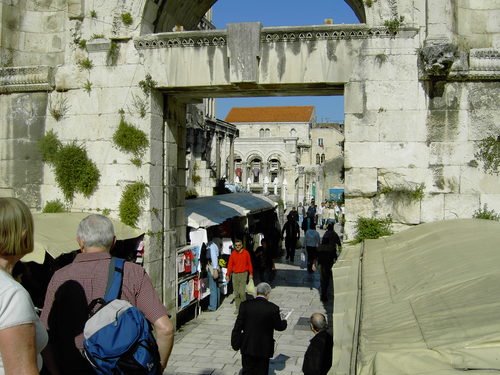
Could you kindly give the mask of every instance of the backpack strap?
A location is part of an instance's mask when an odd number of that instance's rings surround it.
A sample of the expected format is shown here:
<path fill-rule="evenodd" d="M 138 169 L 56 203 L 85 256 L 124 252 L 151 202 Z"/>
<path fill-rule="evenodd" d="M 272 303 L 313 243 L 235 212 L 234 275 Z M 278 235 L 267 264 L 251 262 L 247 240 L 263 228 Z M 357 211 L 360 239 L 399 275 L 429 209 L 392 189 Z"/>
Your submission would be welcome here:
<path fill-rule="evenodd" d="M 122 285 L 124 269 L 124 264 L 125 260 L 121 258 L 112 257 L 110 263 L 108 277 L 108 281 L 105 294 L 104 299 L 106 303 L 111 301 L 120 297 Z"/>

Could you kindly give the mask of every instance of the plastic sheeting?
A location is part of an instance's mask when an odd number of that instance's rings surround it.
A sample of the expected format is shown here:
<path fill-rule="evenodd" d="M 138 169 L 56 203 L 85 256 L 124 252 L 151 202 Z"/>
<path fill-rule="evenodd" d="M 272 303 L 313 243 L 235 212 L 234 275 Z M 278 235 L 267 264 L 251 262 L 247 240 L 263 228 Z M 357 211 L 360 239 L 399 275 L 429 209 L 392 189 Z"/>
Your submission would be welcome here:
<path fill-rule="evenodd" d="M 358 346 L 355 358 L 355 372 L 348 370 L 350 364 L 346 360 L 340 365 L 341 354 L 335 360 L 336 374 L 384 375 L 399 374 L 464 374 L 500 374 L 500 223 L 491 221 L 469 219 L 424 224 L 389 237 L 365 242 L 362 257 L 359 323 L 354 331 L 359 330 L 359 334 L 352 334 Z M 348 306 L 336 306 L 335 311 L 348 311 Z M 339 319 L 334 317 L 335 323 L 340 323 Z"/>
<path fill-rule="evenodd" d="M 91 213 L 33 213 L 34 225 L 34 251 L 21 258 L 23 262 L 33 261 L 40 264 L 44 263 L 45 252 L 49 253 L 54 259 L 60 255 L 78 249 L 78 244 L 76 240 L 76 231 L 81 220 Z M 132 228 L 116 220 L 110 219 L 113 223 L 116 238 L 120 240 L 139 236 L 144 232 L 139 229 Z"/>

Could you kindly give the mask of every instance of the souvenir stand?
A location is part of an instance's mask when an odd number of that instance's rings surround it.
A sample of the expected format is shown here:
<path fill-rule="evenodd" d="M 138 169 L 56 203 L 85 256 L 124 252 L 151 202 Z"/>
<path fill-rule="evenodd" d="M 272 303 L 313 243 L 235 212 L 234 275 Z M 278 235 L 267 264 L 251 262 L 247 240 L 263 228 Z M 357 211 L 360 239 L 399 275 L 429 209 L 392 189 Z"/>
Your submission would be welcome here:
<path fill-rule="evenodd" d="M 232 238 L 237 237 L 243 238 L 248 232 L 248 217 L 257 213 L 275 209 L 276 204 L 268 198 L 248 193 L 233 193 L 186 200 L 186 212 L 188 231 L 187 245 L 177 249 L 177 262 L 176 283 L 178 292 L 177 305 L 177 317 L 178 325 L 187 319 L 181 315 L 187 315 L 194 310 L 194 317 L 198 316 L 201 311 L 202 302 L 210 293 L 205 265 L 200 260 L 201 251 L 206 251 L 205 247 L 208 242 L 207 230 L 221 235 L 222 241 L 221 257 L 218 261 L 222 271 L 222 294 L 228 294 L 226 278 L 227 269 L 220 263 L 228 260 L 232 247 Z"/>
<path fill-rule="evenodd" d="M 179 248 L 176 255 L 176 281 L 178 296 L 176 300 L 176 311 L 178 314 L 193 306 L 195 318 L 199 313 L 199 301 L 205 297 L 206 291 L 204 291 L 200 284 L 200 269 L 199 265 L 200 251 L 200 247 L 195 245 L 190 247 L 190 245 Z"/>

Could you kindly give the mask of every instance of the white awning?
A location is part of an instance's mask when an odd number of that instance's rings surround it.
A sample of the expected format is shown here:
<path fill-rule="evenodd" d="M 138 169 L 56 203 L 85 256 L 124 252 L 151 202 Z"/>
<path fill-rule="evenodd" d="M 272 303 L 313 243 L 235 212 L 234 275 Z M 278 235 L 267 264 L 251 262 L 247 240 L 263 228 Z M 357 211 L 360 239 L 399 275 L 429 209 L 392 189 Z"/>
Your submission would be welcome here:
<path fill-rule="evenodd" d="M 186 200 L 185 209 L 187 220 L 187 225 L 194 228 L 204 227 L 208 227 L 220 224 L 229 219 L 235 217 L 240 217 L 266 210 L 274 209 L 278 204 L 265 196 L 249 193 L 232 193 L 207 197 L 203 197 L 194 199 Z"/>

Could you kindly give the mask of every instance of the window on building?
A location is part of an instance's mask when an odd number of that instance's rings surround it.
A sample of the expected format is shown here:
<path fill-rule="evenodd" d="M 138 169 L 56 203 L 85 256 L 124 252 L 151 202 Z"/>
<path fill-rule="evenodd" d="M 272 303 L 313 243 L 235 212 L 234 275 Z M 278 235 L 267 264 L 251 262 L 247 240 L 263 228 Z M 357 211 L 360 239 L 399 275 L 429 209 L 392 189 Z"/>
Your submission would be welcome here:
<path fill-rule="evenodd" d="M 253 174 L 253 182 L 255 183 L 259 183 L 259 178 L 261 170 L 261 161 L 258 159 L 254 159 L 251 164 L 252 167 L 251 172 L 252 176 Z"/>
<path fill-rule="evenodd" d="M 318 146 L 323 147 L 323 138 L 318 138 Z"/>
<path fill-rule="evenodd" d="M 325 161 L 325 154 L 321 154 L 321 163 L 323 164 Z"/>
<path fill-rule="evenodd" d="M 296 137 L 296 131 L 293 127 L 290 131 L 290 136 L 292 137 Z"/>
<path fill-rule="evenodd" d="M 259 137 L 262 137 L 260 138 L 264 137 L 264 129 L 260 129 L 259 132 Z"/>
<path fill-rule="evenodd" d="M 265 129 L 265 137 L 270 137 L 270 129 Z"/>
<path fill-rule="evenodd" d="M 318 154 L 320 153 L 316 154 L 316 164 L 320 164 L 320 154 Z"/>

